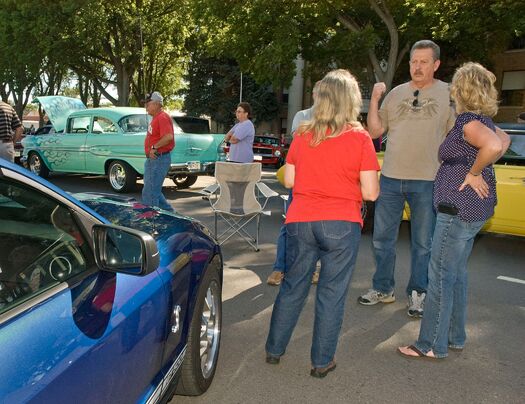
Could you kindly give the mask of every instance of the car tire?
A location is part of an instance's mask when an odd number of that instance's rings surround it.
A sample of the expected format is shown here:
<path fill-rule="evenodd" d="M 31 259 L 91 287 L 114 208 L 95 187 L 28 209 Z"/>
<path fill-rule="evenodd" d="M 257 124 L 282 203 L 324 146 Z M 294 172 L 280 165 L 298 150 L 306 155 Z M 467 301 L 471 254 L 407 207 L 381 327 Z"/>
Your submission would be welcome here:
<path fill-rule="evenodd" d="M 187 174 L 176 174 L 178 175 L 173 175 L 171 178 L 174 183 L 177 187 L 179 189 L 183 189 L 188 188 L 193 185 L 197 181 L 198 177 L 197 175 Z"/>
<path fill-rule="evenodd" d="M 48 178 L 50 171 L 44 162 L 39 154 L 35 152 L 29 153 L 28 162 L 28 167 L 32 173 L 43 178 Z"/>
<path fill-rule="evenodd" d="M 186 356 L 181 367 L 180 377 L 177 385 L 176 394 L 180 395 L 193 396 L 203 394 L 209 387 L 214 377 L 216 369 L 219 353 L 222 322 L 222 292 L 221 282 L 218 270 L 215 265 L 210 265 L 202 279 L 198 291 L 188 336 Z"/>
<path fill-rule="evenodd" d="M 108 178 L 110 185 L 115 192 L 122 193 L 129 192 L 135 189 L 136 186 L 137 174 L 133 168 L 126 163 L 121 161 L 114 161 L 109 165 L 108 172 Z"/>

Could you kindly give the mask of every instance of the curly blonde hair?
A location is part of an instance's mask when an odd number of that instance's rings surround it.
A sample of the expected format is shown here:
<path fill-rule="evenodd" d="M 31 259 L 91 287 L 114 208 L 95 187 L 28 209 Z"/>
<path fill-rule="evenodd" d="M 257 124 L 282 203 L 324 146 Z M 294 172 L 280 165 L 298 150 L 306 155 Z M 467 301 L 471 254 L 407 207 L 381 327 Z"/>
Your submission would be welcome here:
<path fill-rule="evenodd" d="M 478 63 L 472 62 L 468 62 L 459 67 L 453 76 L 451 88 L 451 96 L 456 104 L 456 110 L 458 113 L 469 112 L 486 115 L 491 117 L 495 116 L 498 110 L 498 94 L 495 85 L 496 78 L 494 74 Z"/>
<path fill-rule="evenodd" d="M 349 126 L 353 127 L 362 128 L 361 124 L 357 121 L 362 105 L 362 100 L 360 91 L 357 80 L 348 70 L 342 69 L 338 69 L 330 72 L 317 84 L 316 93 L 313 109 L 313 119 L 302 123 L 297 130 L 296 134 L 301 135 L 307 132 L 312 132 L 313 134 L 311 145 L 316 146 L 328 138 L 340 135 L 343 130 Z"/>

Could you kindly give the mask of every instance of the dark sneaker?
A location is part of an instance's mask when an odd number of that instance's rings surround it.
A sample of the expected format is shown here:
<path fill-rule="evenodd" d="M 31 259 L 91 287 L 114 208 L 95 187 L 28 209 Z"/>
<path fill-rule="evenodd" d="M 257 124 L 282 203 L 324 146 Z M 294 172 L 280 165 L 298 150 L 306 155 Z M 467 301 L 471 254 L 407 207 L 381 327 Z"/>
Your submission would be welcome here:
<path fill-rule="evenodd" d="M 390 303 L 395 302 L 395 297 L 393 291 L 389 293 L 383 293 L 379 291 L 373 289 L 369 289 L 367 293 L 359 297 L 358 300 L 359 303 L 365 305 L 374 305 L 378 303 Z"/>
<path fill-rule="evenodd" d="M 324 378 L 330 372 L 336 369 L 336 363 L 332 360 L 329 365 L 327 367 L 321 368 L 312 368 L 310 372 L 310 376 L 317 378 Z"/>
<path fill-rule="evenodd" d="M 413 289 L 412 294 L 408 296 L 408 310 L 407 314 L 411 317 L 421 318 L 423 315 L 424 301 L 426 296 L 426 292 L 419 293 Z"/>
<path fill-rule="evenodd" d="M 266 356 L 266 363 L 274 365 L 276 365 L 280 363 L 280 356 L 275 356 L 267 353 Z"/>

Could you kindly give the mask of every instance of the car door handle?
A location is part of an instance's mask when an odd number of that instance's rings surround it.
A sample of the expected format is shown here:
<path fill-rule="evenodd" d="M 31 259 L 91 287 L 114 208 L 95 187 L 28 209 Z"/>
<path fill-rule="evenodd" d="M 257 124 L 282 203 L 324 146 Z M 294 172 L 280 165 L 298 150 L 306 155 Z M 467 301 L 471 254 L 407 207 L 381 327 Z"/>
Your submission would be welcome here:
<path fill-rule="evenodd" d="M 174 335 L 175 334 L 179 331 L 180 327 L 180 318 L 181 306 L 179 305 L 175 305 L 172 316 L 172 324 L 171 331 Z"/>

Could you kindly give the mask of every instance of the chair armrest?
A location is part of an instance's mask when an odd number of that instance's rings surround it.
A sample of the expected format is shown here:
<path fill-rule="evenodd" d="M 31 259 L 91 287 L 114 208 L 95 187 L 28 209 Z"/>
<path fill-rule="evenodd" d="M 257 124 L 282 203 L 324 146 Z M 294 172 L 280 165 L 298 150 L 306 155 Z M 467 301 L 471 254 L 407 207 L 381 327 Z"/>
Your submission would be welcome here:
<path fill-rule="evenodd" d="M 271 198 L 269 197 L 279 196 L 279 194 L 271 189 L 265 184 L 261 182 L 257 182 L 256 185 L 258 189 L 262 194 L 265 198 Z"/>
<path fill-rule="evenodd" d="M 219 188 L 220 187 L 218 183 L 215 183 L 199 191 L 199 193 L 204 195 L 209 196 L 217 192 Z"/>

